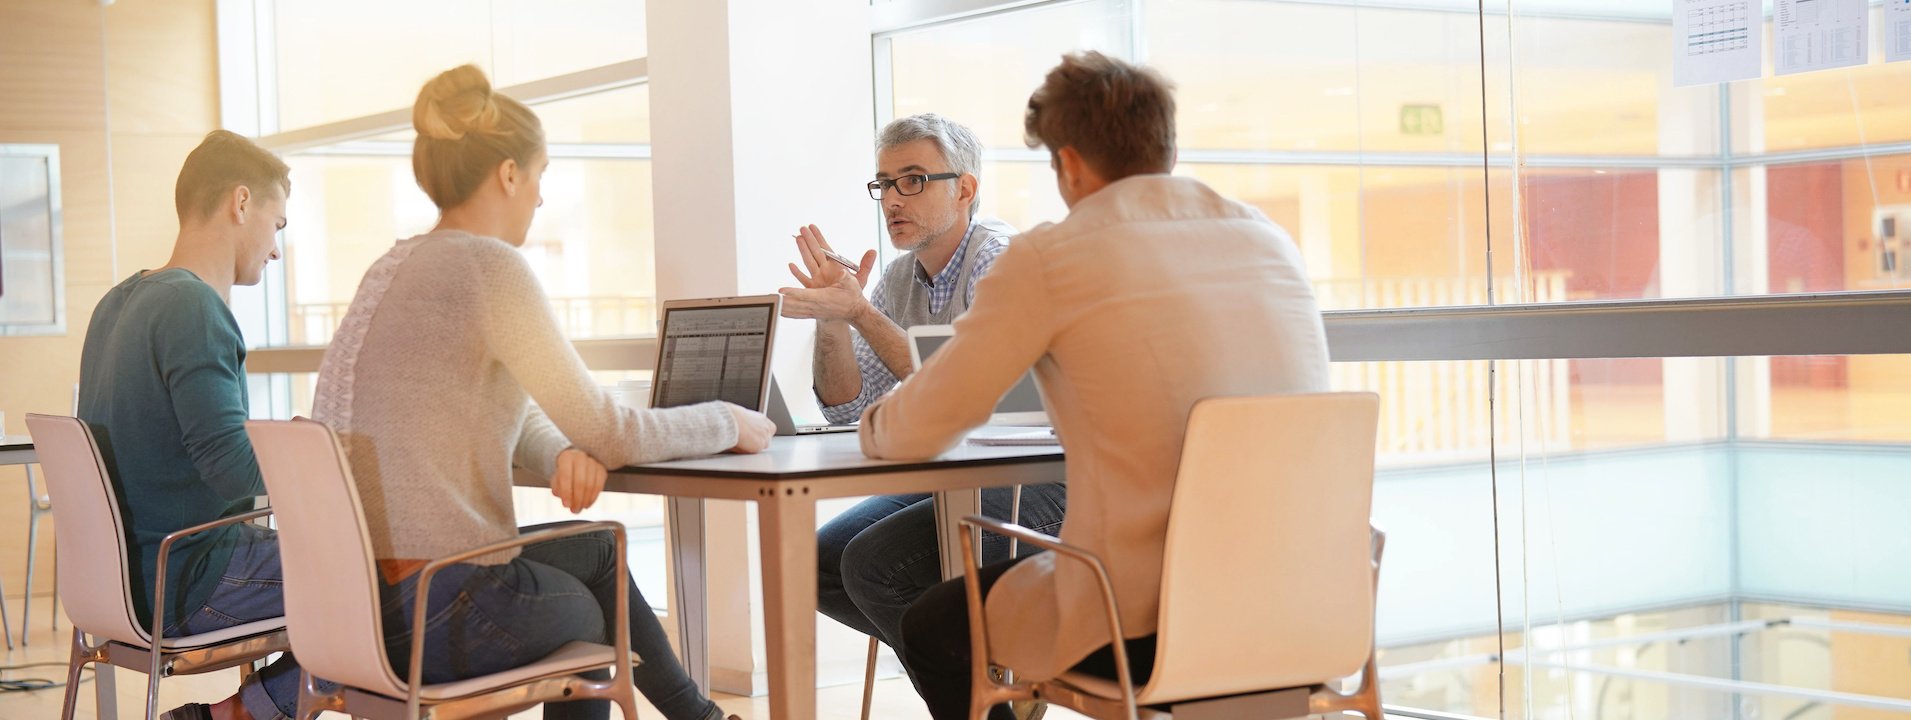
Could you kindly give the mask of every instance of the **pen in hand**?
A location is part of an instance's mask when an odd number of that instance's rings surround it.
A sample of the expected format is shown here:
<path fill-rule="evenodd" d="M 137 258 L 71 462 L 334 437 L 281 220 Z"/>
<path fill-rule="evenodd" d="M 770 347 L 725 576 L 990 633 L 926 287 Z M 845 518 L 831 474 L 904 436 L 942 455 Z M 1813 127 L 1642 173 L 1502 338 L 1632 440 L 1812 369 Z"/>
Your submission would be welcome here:
<path fill-rule="evenodd" d="M 841 256 L 826 248 L 818 248 L 819 251 L 828 259 L 840 265 L 849 271 L 853 275 L 860 273 L 861 269 L 859 265 Z M 793 236 L 800 240 L 802 236 Z"/>
<path fill-rule="evenodd" d="M 822 249 L 822 253 L 829 259 L 841 265 L 854 275 L 861 271 L 859 265 L 827 249 Z"/>

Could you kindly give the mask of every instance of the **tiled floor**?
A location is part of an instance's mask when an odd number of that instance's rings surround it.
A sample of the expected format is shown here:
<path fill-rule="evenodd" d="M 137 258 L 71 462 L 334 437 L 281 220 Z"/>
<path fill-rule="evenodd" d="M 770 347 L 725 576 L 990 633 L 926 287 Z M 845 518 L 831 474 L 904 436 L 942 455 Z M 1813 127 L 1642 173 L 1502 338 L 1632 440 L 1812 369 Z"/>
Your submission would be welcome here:
<path fill-rule="evenodd" d="M 45 621 L 44 605 L 39 606 L 27 645 L 0 655 L 0 667 L 11 668 L 25 664 L 52 663 L 43 667 L 0 671 L 0 678 L 15 680 L 25 678 L 61 679 L 64 675 L 69 631 L 62 620 L 61 634 L 57 639 Z M 160 708 L 164 710 L 188 702 L 213 702 L 229 694 L 239 681 L 237 669 L 215 673 L 166 679 L 161 685 Z M 882 720 L 926 720 L 929 715 L 906 680 L 900 678 L 878 681 L 872 717 Z M 63 689 L 54 688 L 29 692 L 0 693 L 0 720 L 35 720 L 59 718 Z M 819 720 L 854 720 L 860 716 L 861 688 L 859 683 L 819 689 Z M 144 703 L 145 675 L 121 670 L 116 675 L 121 718 L 138 718 Z M 715 699 L 722 708 L 747 720 L 768 719 L 767 699 L 719 694 Z M 90 672 L 85 677 L 75 719 L 92 720 L 97 717 Z M 542 715 L 535 709 L 513 716 L 513 720 L 532 720 Z M 662 717 L 647 705 L 640 708 L 640 716 L 648 720 Z M 1048 718 L 1079 718 L 1067 712 L 1052 710 Z M 333 720 L 342 716 L 322 715 Z M 20 618 L 14 618 L 16 632 Z M 17 610 L 17 600 L 10 605 Z"/>

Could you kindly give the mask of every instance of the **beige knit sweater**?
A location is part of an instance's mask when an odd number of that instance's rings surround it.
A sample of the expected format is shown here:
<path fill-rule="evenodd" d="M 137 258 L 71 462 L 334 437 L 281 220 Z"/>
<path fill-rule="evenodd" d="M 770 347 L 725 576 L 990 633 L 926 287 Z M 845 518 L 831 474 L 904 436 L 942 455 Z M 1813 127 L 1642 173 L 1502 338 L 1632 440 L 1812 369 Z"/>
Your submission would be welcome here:
<path fill-rule="evenodd" d="M 737 443 L 736 422 L 721 402 L 650 411 L 619 406 L 597 386 L 559 328 L 533 272 L 516 249 L 499 240 L 455 231 L 438 231 L 403 240 L 371 266 L 321 363 L 314 416 L 339 434 L 360 493 L 376 556 L 381 559 L 430 559 L 517 536 L 511 489 L 514 464 L 549 477 L 561 450 L 574 445 L 611 468 L 724 451 Z M 484 563 L 508 562 L 515 552 L 480 559 Z"/>

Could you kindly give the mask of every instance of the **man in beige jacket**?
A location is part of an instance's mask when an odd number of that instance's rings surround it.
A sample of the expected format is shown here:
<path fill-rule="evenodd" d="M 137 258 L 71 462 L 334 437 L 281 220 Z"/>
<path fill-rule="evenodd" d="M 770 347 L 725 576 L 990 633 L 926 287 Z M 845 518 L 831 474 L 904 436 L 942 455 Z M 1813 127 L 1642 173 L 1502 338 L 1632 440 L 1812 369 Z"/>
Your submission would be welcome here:
<path fill-rule="evenodd" d="M 995 400 L 1032 366 L 1068 457 L 1066 517 L 1060 539 L 1098 554 L 1110 572 L 1138 685 L 1151 670 L 1164 537 L 1185 425 L 1193 404 L 1206 397 L 1318 392 L 1328 389 L 1327 354 L 1320 318 L 1296 245 L 1254 208 L 1222 197 L 1197 180 L 1169 176 L 1175 157 L 1172 86 L 1155 71 L 1089 52 L 1065 57 L 1030 98 L 1026 122 L 1028 143 L 1049 148 L 1069 217 L 1020 235 L 979 284 L 974 304 L 956 324 L 955 337 L 910 378 L 867 410 L 860 433 L 865 454 L 880 458 L 927 458 L 950 448 L 987 419 Z M 994 658 L 1031 679 L 1047 679 L 1074 667 L 1113 676 L 1112 650 L 1096 582 L 1088 569 L 1043 553 L 982 570 Z M 933 588 L 907 612 L 903 624 L 904 663 L 935 718 L 949 720 L 968 717 L 970 652 L 963 586 L 958 579 Z"/>

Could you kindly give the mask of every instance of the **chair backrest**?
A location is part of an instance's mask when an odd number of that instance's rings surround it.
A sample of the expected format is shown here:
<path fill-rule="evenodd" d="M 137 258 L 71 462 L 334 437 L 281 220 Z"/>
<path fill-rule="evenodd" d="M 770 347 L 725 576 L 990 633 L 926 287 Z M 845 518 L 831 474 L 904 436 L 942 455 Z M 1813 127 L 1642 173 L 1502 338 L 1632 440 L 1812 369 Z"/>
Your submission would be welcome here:
<path fill-rule="evenodd" d="M 289 639 L 303 669 L 328 680 L 386 695 L 404 695 L 403 686 L 389 668 L 384 644 L 376 566 L 362 507 L 346 458 L 329 427 L 314 421 L 247 421 L 246 426 L 276 518 L 284 581 L 285 610 Z"/>
<path fill-rule="evenodd" d="M 1138 693 L 1141 703 L 1156 703 L 1315 684 L 1356 674 L 1372 647 L 1374 605 L 1370 521 L 1378 397 L 1370 393 L 1321 394 L 1207 399 L 1192 409 L 1173 497 L 1164 557 L 1155 669 L 1148 685 Z"/>
<path fill-rule="evenodd" d="M 59 521 L 55 523 L 59 590 L 66 613 L 75 626 L 90 635 L 140 646 L 150 645 L 150 635 L 137 618 L 132 597 L 133 586 L 127 552 L 127 536 L 116 493 L 95 437 L 86 424 L 75 417 L 28 414 L 26 420 L 53 504 L 59 508 Z"/>

